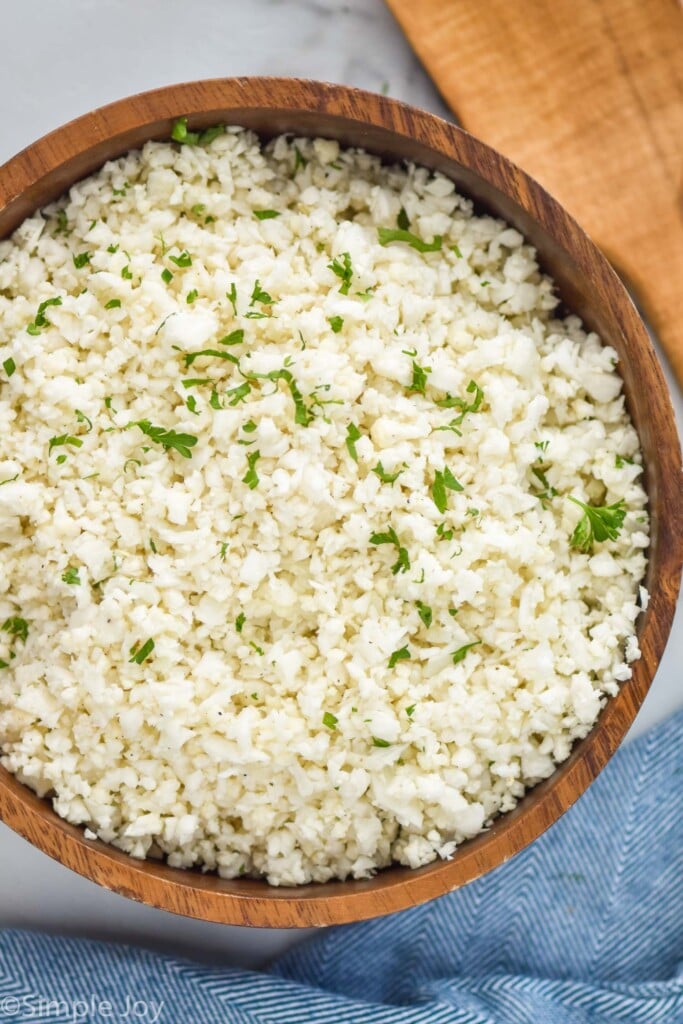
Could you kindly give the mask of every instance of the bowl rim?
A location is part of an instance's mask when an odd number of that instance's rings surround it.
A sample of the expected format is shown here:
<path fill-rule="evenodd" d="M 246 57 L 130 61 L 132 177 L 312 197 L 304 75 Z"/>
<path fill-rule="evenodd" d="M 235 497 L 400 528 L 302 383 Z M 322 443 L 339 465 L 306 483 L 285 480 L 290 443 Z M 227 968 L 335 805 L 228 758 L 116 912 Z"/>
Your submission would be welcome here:
<path fill-rule="evenodd" d="M 224 880 L 213 874 L 176 870 L 161 862 L 137 860 L 101 842 L 85 840 L 82 830 L 60 819 L 47 803 L 0 767 L 0 820 L 52 858 L 106 888 L 158 908 L 207 921 L 264 927 L 305 927 L 344 923 L 396 912 L 456 889 L 514 856 L 560 817 L 588 787 L 609 760 L 631 725 L 652 681 L 673 621 L 683 558 L 683 501 L 680 478 L 680 446 L 668 390 L 646 330 L 626 290 L 604 256 L 570 216 L 539 184 L 491 147 L 438 116 L 387 97 L 346 86 L 294 78 L 254 77 L 209 79 L 167 86 L 124 98 L 79 117 L 37 140 L 0 167 L 0 237 L 6 237 L 25 217 L 109 159 L 149 138 L 169 137 L 173 120 L 188 115 L 191 128 L 221 121 L 235 124 L 258 111 L 271 121 L 301 114 L 351 127 L 357 137 L 372 129 L 421 145 L 424 150 L 456 164 L 511 200 L 567 252 L 603 299 L 613 304 L 625 342 L 631 340 L 643 363 L 643 373 L 657 394 L 650 413 L 659 439 L 656 508 L 664 511 L 657 524 L 660 566 L 649 609 L 638 632 L 643 658 L 635 664 L 632 677 L 606 705 L 591 732 L 545 782 L 531 790 L 515 810 L 498 818 L 489 831 L 460 846 L 454 858 L 413 870 L 392 866 L 366 881 L 337 881 L 294 888 L 276 888 L 256 879 Z"/>

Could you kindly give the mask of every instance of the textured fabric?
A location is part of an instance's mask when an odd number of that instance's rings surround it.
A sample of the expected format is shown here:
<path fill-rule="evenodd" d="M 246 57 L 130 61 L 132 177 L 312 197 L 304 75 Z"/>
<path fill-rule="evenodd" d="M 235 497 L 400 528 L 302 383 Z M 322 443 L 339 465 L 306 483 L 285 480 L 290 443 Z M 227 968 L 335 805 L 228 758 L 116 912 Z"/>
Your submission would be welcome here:
<path fill-rule="evenodd" d="M 532 847 L 482 880 L 428 905 L 376 921 L 329 930 L 294 949 L 264 973 L 201 966 L 140 950 L 11 931 L 0 933 L 0 1019 L 24 1022 L 120 1019 L 180 1024 L 227 1022 L 238 1024 L 339 1024 L 614 1024 L 683 1024 L 683 712 L 622 750 L 580 802 Z"/>

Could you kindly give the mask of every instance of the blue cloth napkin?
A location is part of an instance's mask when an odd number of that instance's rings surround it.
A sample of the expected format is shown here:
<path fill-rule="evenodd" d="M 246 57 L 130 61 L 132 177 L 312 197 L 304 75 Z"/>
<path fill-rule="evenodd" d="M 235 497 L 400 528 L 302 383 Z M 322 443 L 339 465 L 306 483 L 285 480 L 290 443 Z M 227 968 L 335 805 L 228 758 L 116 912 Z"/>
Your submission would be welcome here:
<path fill-rule="evenodd" d="M 371 922 L 332 929 L 297 947 L 262 973 L 199 965 L 141 950 L 24 932 L 0 932 L 0 1019 L 20 1022 L 125 1020 L 167 1024 L 342 1024 L 614 1024 L 683 1024 L 683 712 L 620 751 L 592 788 L 552 829 L 522 854 L 481 880 L 425 906 Z"/>

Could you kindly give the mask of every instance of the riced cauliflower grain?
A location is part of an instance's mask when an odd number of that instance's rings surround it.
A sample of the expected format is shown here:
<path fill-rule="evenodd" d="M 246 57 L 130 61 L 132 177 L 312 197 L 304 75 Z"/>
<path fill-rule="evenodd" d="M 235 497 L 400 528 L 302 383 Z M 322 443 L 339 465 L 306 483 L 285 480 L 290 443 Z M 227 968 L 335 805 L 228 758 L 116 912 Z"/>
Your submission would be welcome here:
<path fill-rule="evenodd" d="M 451 182 L 420 167 L 392 167 L 331 141 L 279 138 L 264 148 L 250 132 L 230 128 L 205 147 L 150 142 L 73 187 L 66 198 L 27 220 L 0 248 L 0 738 L 3 765 L 71 822 L 138 858 L 164 855 L 173 866 L 264 876 L 275 886 L 368 875 L 394 860 L 414 867 L 447 857 L 554 769 L 593 723 L 640 653 L 634 629 L 644 592 L 648 527 L 638 438 L 625 410 L 614 352 L 574 316 L 558 320 L 554 290 L 520 233 L 495 218 L 477 215 Z M 569 499 L 626 513 L 614 536 L 580 548 L 571 542 L 583 511 Z"/>

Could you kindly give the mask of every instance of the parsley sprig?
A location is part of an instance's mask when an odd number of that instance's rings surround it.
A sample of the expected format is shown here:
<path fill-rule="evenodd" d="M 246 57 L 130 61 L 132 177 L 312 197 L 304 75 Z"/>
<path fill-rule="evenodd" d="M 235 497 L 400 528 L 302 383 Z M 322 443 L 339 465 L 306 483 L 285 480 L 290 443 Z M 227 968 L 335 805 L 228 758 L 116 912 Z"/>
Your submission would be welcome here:
<path fill-rule="evenodd" d="M 439 512 L 442 514 L 447 510 L 448 498 L 447 491 L 463 492 L 464 486 L 456 479 L 448 467 L 444 467 L 443 471 L 440 470 L 436 471 L 434 481 L 432 487 L 432 498 Z"/>
<path fill-rule="evenodd" d="M 623 525 L 626 513 L 625 503 L 623 499 L 608 506 L 594 506 L 587 504 L 570 495 L 568 499 L 581 508 L 584 512 L 571 537 L 571 546 L 585 553 L 592 551 L 594 543 L 617 539 Z"/>

